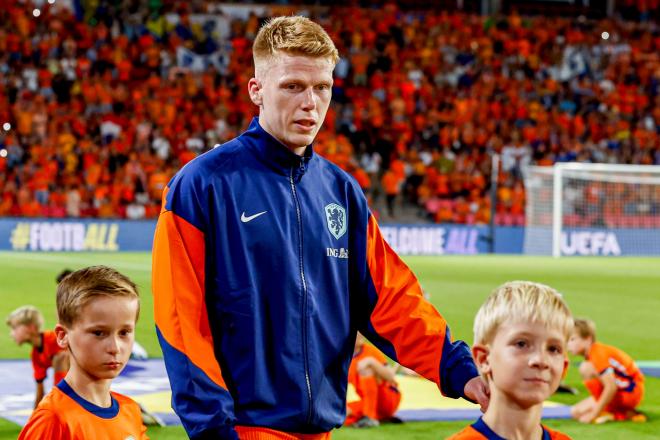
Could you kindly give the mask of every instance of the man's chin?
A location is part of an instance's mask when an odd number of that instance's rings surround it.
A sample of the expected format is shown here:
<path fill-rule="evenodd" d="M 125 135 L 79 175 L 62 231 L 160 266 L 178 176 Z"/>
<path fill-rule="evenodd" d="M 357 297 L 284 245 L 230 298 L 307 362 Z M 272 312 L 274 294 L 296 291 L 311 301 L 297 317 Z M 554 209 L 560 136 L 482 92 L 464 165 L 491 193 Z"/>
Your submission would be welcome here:
<path fill-rule="evenodd" d="M 295 135 L 290 137 L 288 144 L 291 147 L 296 149 L 299 148 L 303 148 L 311 144 L 314 140 L 316 133 L 312 135 Z"/>

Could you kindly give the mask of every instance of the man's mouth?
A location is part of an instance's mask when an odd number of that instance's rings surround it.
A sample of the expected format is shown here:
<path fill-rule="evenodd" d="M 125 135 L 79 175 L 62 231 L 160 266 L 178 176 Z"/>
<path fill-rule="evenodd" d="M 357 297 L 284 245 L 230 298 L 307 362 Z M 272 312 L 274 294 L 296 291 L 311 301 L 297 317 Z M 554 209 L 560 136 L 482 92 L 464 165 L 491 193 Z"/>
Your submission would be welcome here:
<path fill-rule="evenodd" d="M 298 126 L 306 130 L 310 130 L 314 128 L 316 124 L 314 120 L 312 119 L 302 119 L 298 120 L 295 120 L 294 123 Z"/>

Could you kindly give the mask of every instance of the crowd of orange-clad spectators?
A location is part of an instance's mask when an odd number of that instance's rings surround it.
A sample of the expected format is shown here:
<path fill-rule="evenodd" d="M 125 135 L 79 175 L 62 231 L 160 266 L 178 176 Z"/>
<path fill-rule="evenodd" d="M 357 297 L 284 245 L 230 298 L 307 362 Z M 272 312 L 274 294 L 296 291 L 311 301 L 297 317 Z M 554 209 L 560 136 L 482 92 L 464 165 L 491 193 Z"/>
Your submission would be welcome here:
<path fill-rule="evenodd" d="M 518 16 L 489 17 L 442 11 L 403 12 L 393 2 L 375 10 L 347 7 L 313 10 L 313 17 L 329 31 L 343 56 L 335 71 L 333 102 L 314 149 L 353 174 L 385 219 L 396 219 L 402 204 L 417 206 L 426 218 L 439 222 L 482 224 L 490 222 L 491 156 L 496 152 L 501 158 L 496 207 L 498 224 L 523 224 L 525 196 L 521 171 L 526 164 L 551 165 L 556 161 L 574 161 L 660 164 L 660 30 L 657 23 Z M 32 3 L 6 0 L 0 12 L 0 125 L 0 207 L 0 216 L 52 217 L 155 218 L 160 211 L 160 194 L 170 177 L 184 164 L 216 144 L 230 139 L 245 129 L 258 110 L 249 100 L 246 85 L 251 75 L 251 42 L 262 20 L 252 12 L 238 19 L 207 2 L 157 2 L 82 1 L 88 8 L 76 11 L 42 2 L 37 15 Z M 204 69 L 193 69 L 178 58 L 183 47 L 188 54 L 225 55 L 220 65 L 211 63 Z"/>

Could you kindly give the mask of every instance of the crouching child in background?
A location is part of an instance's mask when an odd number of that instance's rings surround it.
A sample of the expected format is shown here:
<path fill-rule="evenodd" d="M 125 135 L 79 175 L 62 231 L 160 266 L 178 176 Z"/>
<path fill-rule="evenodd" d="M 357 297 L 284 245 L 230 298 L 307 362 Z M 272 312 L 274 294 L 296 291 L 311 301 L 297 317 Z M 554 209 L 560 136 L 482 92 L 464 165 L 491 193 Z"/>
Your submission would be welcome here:
<path fill-rule="evenodd" d="M 395 421 L 400 423 L 400 419 L 395 419 L 394 415 L 398 408 L 401 399 L 401 395 L 395 380 L 395 369 L 389 365 L 384 355 L 375 347 L 366 343 L 365 337 L 358 333 L 355 345 L 353 358 L 349 368 L 349 374 L 348 379 L 355 389 L 360 400 L 347 403 L 347 418 L 344 426 L 363 428 L 378 426 L 383 421 Z"/>
<path fill-rule="evenodd" d="M 579 370 L 585 386 L 592 396 L 578 403 L 571 408 L 571 414 L 573 418 L 583 423 L 630 420 L 637 422 L 646 422 L 646 416 L 636 410 L 644 395 L 644 377 L 632 358 L 628 354 L 617 348 L 596 341 L 595 323 L 586 319 L 576 319 L 574 330 L 568 344 L 568 348 L 571 354 L 583 356 L 586 360 L 581 363 Z"/>
<path fill-rule="evenodd" d="M 51 330 L 42 330 L 44 319 L 42 313 L 33 306 L 22 306 L 10 313 L 5 322 L 10 328 L 10 335 L 19 346 L 26 343 L 32 346 L 30 357 L 33 369 L 33 375 L 36 385 L 34 408 L 38 405 L 45 395 L 44 382 L 47 376 L 48 371 L 52 366 L 54 378 L 54 385 L 60 382 L 66 374 L 69 365 L 67 352 L 58 345 L 55 332 Z"/>

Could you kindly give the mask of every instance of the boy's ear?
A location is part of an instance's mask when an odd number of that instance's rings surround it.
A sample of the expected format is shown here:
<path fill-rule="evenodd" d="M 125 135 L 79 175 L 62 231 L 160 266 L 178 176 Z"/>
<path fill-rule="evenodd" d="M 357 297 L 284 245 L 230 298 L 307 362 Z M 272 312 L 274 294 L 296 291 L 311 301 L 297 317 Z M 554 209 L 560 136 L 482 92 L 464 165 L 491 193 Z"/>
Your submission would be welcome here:
<path fill-rule="evenodd" d="M 474 361 L 481 374 L 486 375 L 490 374 L 490 369 L 489 358 L 490 350 L 487 345 L 478 344 L 474 344 L 472 348 L 472 353 Z"/>
<path fill-rule="evenodd" d="M 569 362 L 569 361 L 568 357 L 565 357 L 564 360 L 564 365 L 562 375 L 562 380 L 564 380 L 568 372 Z"/>
<path fill-rule="evenodd" d="M 55 326 L 54 331 L 56 335 L 58 346 L 64 349 L 68 348 L 68 329 L 59 323 Z"/>

